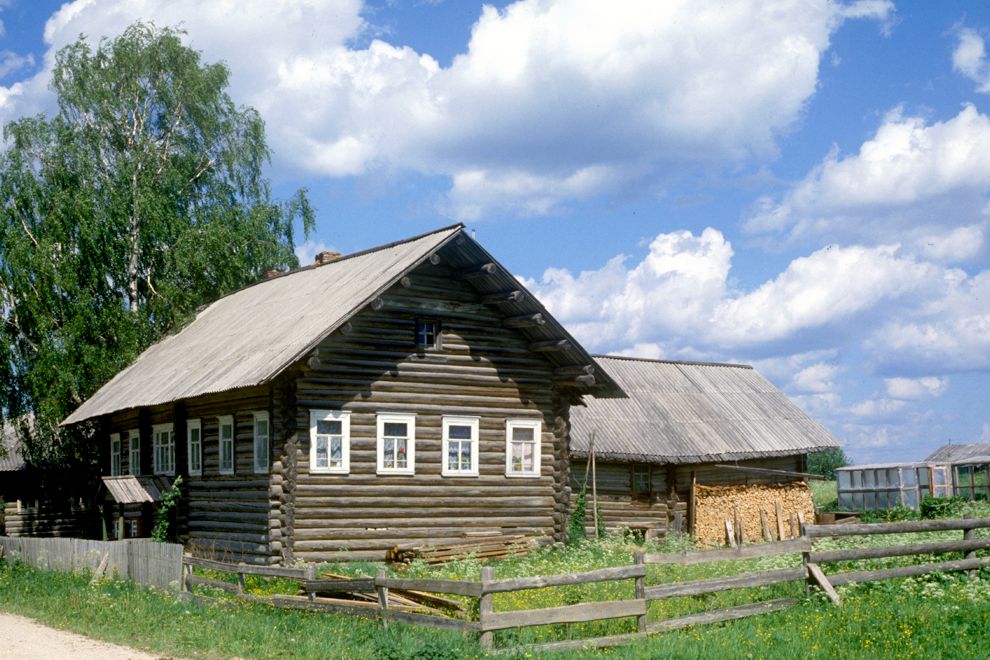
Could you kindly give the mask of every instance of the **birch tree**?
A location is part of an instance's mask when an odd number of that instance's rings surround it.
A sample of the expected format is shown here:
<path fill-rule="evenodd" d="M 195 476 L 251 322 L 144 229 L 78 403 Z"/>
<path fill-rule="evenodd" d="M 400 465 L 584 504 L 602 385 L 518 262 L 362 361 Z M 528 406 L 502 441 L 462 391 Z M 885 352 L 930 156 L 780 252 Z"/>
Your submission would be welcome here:
<path fill-rule="evenodd" d="M 79 458 L 80 442 L 51 444 L 56 424 L 151 343 L 187 320 L 198 306 L 259 278 L 267 270 L 296 266 L 293 230 L 311 231 L 314 214 L 302 189 L 287 200 L 275 200 L 262 170 L 269 160 L 264 125 L 256 110 L 237 106 L 227 93 L 230 72 L 223 63 L 203 63 L 200 53 L 183 44 L 183 32 L 138 22 L 116 38 L 93 45 L 82 38 L 58 52 L 51 86 L 58 98 L 57 114 L 19 119 L 4 126 L 5 150 L 0 156 L 0 400 L 5 420 L 34 413 L 36 433 L 27 446 L 30 459 L 64 462 Z"/>

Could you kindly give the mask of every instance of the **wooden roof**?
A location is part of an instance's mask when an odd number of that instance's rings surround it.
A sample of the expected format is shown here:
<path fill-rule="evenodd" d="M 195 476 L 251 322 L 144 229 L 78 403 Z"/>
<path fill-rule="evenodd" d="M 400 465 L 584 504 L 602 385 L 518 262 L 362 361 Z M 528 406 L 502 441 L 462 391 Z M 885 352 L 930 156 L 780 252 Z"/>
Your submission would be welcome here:
<path fill-rule="evenodd" d="M 925 461 L 942 464 L 966 462 L 970 461 L 977 462 L 990 462 L 990 443 L 974 443 L 972 444 L 948 444 L 941 447 L 929 456 Z"/>
<path fill-rule="evenodd" d="M 104 476 L 101 481 L 106 488 L 109 496 L 118 504 L 154 503 L 162 501 L 162 493 L 171 488 L 171 483 L 167 477 L 159 476 L 136 475 Z"/>
<path fill-rule="evenodd" d="M 585 397 L 585 406 L 577 406 L 571 409 L 571 451 L 576 457 L 588 456 L 592 431 L 595 435 L 595 453 L 598 458 L 635 462 L 680 463 L 720 462 L 809 453 L 840 445 L 823 426 L 801 410 L 750 366 L 706 363 L 662 361 L 604 356 L 597 356 L 596 360 L 622 388 L 627 396 L 612 398 Z"/>
<path fill-rule="evenodd" d="M 592 358 L 525 288 L 458 224 L 388 245 L 342 257 L 325 265 L 304 267 L 255 284 L 221 298 L 203 309 L 187 327 L 149 347 L 135 362 L 114 377 L 61 423 L 68 425 L 110 413 L 266 383 L 314 349 L 325 338 L 414 269 L 430 259 L 440 260 L 468 279 L 481 294 L 494 294 L 491 302 L 507 317 L 521 317 L 518 327 L 535 344 L 560 344 L 546 356 L 556 367 L 593 370 L 590 374 L 582 372 L 578 377 L 595 376 L 577 391 L 594 391 L 602 397 L 617 388 L 608 376 L 596 366 Z M 516 294 L 503 299 L 504 292 Z"/>

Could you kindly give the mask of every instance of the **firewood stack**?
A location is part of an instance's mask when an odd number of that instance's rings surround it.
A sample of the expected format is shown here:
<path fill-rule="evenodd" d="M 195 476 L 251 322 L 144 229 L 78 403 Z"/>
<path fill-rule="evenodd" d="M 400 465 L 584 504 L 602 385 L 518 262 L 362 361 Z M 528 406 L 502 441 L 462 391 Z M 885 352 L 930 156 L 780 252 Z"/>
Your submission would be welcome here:
<path fill-rule="evenodd" d="M 468 557 L 485 558 L 499 558 L 514 554 L 525 554 L 534 544 L 534 539 L 522 535 L 500 535 L 455 543 L 435 544 L 397 545 L 387 551 L 386 561 L 407 563 L 418 559 L 430 564 L 440 564 Z"/>
<path fill-rule="evenodd" d="M 741 541 L 750 543 L 791 539 L 800 534 L 800 522 L 814 522 L 814 508 L 811 490 L 805 482 L 796 481 L 791 483 L 714 486 L 696 486 L 695 496 L 696 504 L 695 538 L 700 545 L 713 546 L 732 544 L 727 529 L 734 535 L 733 542 Z"/>

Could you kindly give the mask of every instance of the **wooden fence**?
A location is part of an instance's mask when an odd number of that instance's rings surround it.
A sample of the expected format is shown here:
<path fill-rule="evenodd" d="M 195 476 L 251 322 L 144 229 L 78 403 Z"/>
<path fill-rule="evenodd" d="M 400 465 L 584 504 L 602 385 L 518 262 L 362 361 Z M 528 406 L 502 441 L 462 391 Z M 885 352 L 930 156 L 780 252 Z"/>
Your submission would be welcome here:
<path fill-rule="evenodd" d="M 943 571 L 964 571 L 990 565 L 990 557 L 975 557 L 976 551 L 990 548 L 990 537 L 976 538 L 976 530 L 990 528 L 990 518 L 831 526 L 803 526 L 800 538 L 774 543 L 696 552 L 635 554 L 631 565 L 561 575 L 496 579 L 490 566 L 481 568 L 481 581 L 392 578 L 381 572 L 378 576 L 349 579 L 316 579 L 312 564 L 302 568 L 265 567 L 185 557 L 185 586 L 200 584 L 221 588 L 248 600 L 263 601 L 276 606 L 350 614 L 478 633 L 483 647 L 492 650 L 496 630 L 630 618 L 636 619 L 636 631 L 596 638 L 560 641 L 496 651 L 542 651 L 615 646 L 657 633 L 695 625 L 732 620 L 780 610 L 796 604 L 794 597 L 751 602 L 726 608 L 660 620 L 649 620 L 649 602 L 676 597 L 686 597 L 800 581 L 822 588 L 836 606 L 842 603 L 833 586 Z M 633 599 L 587 602 L 530 610 L 495 611 L 494 594 L 623 580 L 633 580 Z M 785 554 L 801 555 L 802 561 L 798 566 L 680 582 L 647 585 L 648 565 L 687 565 L 755 559 Z M 389 604 L 389 589 L 471 597 L 479 600 L 477 621 L 425 614 Z M 962 530 L 962 539 L 842 550 L 817 550 L 814 544 L 823 538 L 878 534 L 898 534 Z M 847 561 L 963 551 L 965 559 L 871 570 L 827 573 L 821 565 Z M 284 577 L 298 580 L 305 595 L 254 597 L 244 594 L 244 575 Z M 358 607 L 330 598 L 326 594 L 377 593 L 377 602 Z M 192 566 L 238 574 L 237 584 L 192 574 Z"/>
<path fill-rule="evenodd" d="M 2 536 L 0 540 L 5 556 L 43 569 L 66 571 L 88 570 L 97 575 L 114 575 L 140 584 L 177 591 L 182 583 L 182 545 L 161 543 L 146 539 L 133 539 L 118 541 L 101 541 L 73 538 L 48 537 L 44 538 Z"/>

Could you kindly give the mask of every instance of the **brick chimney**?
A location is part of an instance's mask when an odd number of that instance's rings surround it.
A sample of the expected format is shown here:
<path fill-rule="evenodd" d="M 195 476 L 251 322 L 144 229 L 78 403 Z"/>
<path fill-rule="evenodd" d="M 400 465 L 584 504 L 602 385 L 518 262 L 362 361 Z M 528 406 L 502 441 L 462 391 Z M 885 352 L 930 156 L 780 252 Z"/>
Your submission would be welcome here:
<path fill-rule="evenodd" d="M 340 252 L 332 251 L 324 251 L 316 254 L 314 263 L 318 266 L 325 265 L 337 260 L 342 256 Z"/>
<path fill-rule="evenodd" d="M 273 278 L 284 273 L 279 269 L 269 269 L 264 272 L 262 276 L 262 280 L 268 280 Z"/>

